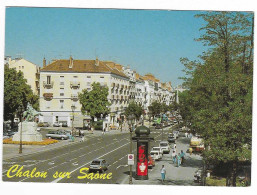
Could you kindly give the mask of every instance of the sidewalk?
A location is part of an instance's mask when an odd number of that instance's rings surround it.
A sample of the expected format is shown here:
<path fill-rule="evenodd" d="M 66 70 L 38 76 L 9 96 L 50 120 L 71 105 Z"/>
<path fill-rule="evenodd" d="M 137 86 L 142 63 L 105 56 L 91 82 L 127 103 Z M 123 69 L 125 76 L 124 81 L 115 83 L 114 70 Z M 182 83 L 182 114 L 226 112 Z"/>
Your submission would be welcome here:
<path fill-rule="evenodd" d="M 133 177 L 133 184 L 138 185 L 138 184 L 143 185 L 178 185 L 189 186 L 187 185 L 193 186 L 198 185 L 200 184 L 194 183 L 194 172 L 202 166 L 202 159 L 200 155 L 192 154 L 190 157 L 190 154 L 186 153 L 186 159 L 184 163 L 184 164 L 179 167 L 175 166 L 172 161 L 171 157 L 171 153 L 169 154 L 164 154 L 164 155 L 161 161 L 156 161 L 155 163 L 155 167 L 149 170 L 148 177 L 150 178 L 147 180 L 135 180 Z M 183 137 L 184 138 L 179 138 L 179 140 L 177 143 L 177 153 L 181 151 L 182 150 L 185 152 L 189 145 L 189 144 L 186 143 L 190 141 L 188 139 Z M 163 164 L 166 170 L 166 177 L 164 183 L 161 182 L 161 176 L 160 171 Z M 122 183 L 128 183 L 128 176 L 127 179 Z M 134 165 L 133 170 L 135 170 L 135 166 Z"/>
<path fill-rule="evenodd" d="M 43 146 L 39 145 L 23 145 L 22 148 L 22 154 L 19 154 L 19 145 L 17 144 L 3 144 L 2 159 L 5 160 L 12 159 L 12 158 L 24 156 L 35 153 L 38 153 L 55 149 L 71 144 L 75 144 L 80 142 L 81 140 L 81 138 L 79 137 L 75 137 L 75 139 L 72 143 L 70 140 L 64 140 L 60 141 L 57 143 Z M 95 130 L 93 133 L 90 131 L 85 131 L 85 142 L 90 139 L 95 137 L 99 137 L 102 136 L 102 131 Z M 117 130 L 113 130 L 106 132 L 106 134 L 104 135 L 127 133 L 129 133 L 129 131 L 123 131 L 121 132 Z"/>

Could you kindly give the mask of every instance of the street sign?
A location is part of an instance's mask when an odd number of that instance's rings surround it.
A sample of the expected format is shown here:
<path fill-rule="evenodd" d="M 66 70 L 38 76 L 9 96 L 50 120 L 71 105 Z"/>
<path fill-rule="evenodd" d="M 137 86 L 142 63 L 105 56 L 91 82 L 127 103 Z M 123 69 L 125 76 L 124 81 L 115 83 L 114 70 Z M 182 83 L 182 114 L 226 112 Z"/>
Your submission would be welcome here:
<path fill-rule="evenodd" d="M 128 165 L 134 165 L 134 154 L 128 154 Z"/>

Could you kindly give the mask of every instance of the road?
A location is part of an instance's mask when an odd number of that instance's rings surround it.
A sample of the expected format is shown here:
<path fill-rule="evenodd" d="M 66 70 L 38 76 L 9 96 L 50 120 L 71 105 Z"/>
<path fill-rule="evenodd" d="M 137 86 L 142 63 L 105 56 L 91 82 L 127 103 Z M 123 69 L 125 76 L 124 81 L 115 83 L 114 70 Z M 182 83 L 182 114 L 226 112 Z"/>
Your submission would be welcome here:
<path fill-rule="evenodd" d="M 65 183 L 93 183 L 116 184 L 127 183 L 129 172 L 129 168 L 127 164 L 127 155 L 129 152 L 129 133 L 124 133 L 120 134 L 106 134 L 102 136 L 94 137 L 94 136 L 86 141 L 67 145 L 48 151 L 44 151 L 37 153 L 24 156 L 18 157 L 3 161 L 3 172 L 2 177 L 3 181 L 24 182 L 42 182 Z M 78 176 L 83 176 L 84 174 L 79 172 L 82 168 L 88 167 L 92 160 L 97 158 L 104 158 L 109 164 L 108 170 L 104 173 L 108 174 L 111 173 L 111 179 L 78 179 Z M 16 176 L 11 178 L 7 177 L 8 170 L 15 165 L 20 165 L 17 170 L 22 166 L 23 166 L 22 172 L 31 171 L 36 168 L 35 173 L 40 171 L 42 175 L 48 174 L 45 178 L 37 177 L 39 178 L 33 177 Z M 156 140 L 149 145 L 151 146 L 158 145 L 159 141 L 161 141 L 162 131 L 151 129 L 151 135 Z M 169 127 L 164 130 L 164 138 L 167 138 L 167 134 L 171 131 Z M 136 156 L 136 143 L 133 143 L 133 152 Z M 54 177 L 57 173 L 63 176 L 64 177 Z M 11 172 L 8 174 L 12 176 L 15 174 Z M 69 173 L 65 175 L 68 171 Z"/>

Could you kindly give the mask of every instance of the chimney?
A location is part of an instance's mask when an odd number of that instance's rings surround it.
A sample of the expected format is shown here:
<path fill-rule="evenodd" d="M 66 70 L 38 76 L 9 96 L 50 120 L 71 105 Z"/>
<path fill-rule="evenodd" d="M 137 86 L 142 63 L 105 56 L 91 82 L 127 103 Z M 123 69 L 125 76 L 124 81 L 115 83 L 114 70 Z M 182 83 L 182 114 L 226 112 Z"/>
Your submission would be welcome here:
<path fill-rule="evenodd" d="M 73 59 L 71 55 L 70 58 L 69 68 L 73 68 Z"/>
<path fill-rule="evenodd" d="M 43 63 L 43 68 L 46 67 L 46 60 L 44 56 Z"/>
<path fill-rule="evenodd" d="M 99 62 L 98 57 L 96 57 L 95 64 L 95 66 L 99 66 Z"/>

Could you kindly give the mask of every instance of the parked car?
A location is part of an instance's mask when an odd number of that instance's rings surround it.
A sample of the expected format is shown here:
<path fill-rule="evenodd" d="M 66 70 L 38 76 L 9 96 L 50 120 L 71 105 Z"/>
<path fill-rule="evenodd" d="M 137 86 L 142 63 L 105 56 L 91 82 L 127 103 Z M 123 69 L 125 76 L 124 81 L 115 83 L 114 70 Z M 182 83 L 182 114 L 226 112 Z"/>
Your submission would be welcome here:
<path fill-rule="evenodd" d="M 150 153 L 151 157 L 155 160 L 160 160 L 162 158 L 160 152 L 158 151 L 151 151 Z"/>
<path fill-rule="evenodd" d="M 159 147 L 153 147 L 151 151 L 159 151 L 161 155 L 162 158 L 163 155 L 163 150 Z"/>
<path fill-rule="evenodd" d="M 162 128 L 162 124 L 156 124 L 155 129 L 161 129 Z"/>
<path fill-rule="evenodd" d="M 155 166 L 155 162 L 153 158 L 149 155 L 148 158 L 148 168 L 153 168 Z"/>
<path fill-rule="evenodd" d="M 67 121 L 62 121 L 64 122 L 60 122 L 62 123 L 62 127 L 68 127 Z"/>
<path fill-rule="evenodd" d="M 60 123 L 58 122 L 54 122 L 53 125 L 53 127 L 60 127 Z"/>
<path fill-rule="evenodd" d="M 97 159 L 93 160 L 89 166 L 89 172 L 95 172 L 99 171 L 101 174 L 102 172 L 107 170 L 109 165 L 106 161 L 107 160 L 101 159 Z"/>
<path fill-rule="evenodd" d="M 69 138 L 66 134 L 68 133 L 65 131 L 49 131 L 46 135 L 47 138 L 52 139 L 56 139 L 67 140 Z"/>
<path fill-rule="evenodd" d="M 10 138 L 8 134 L 9 133 L 4 132 L 3 135 L 3 139 L 7 139 Z"/>
<path fill-rule="evenodd" d="M 49 127 L 50 126 L 48 122 L 39 122 L 38 125 L 38 127 Z"/>
<path fill-rule="evenodd" d="M 170 147 L 168 142 L 166 141 L 161 141 L 159 145 L 159 146 L 163 151 L 163 153 L 170 153 Z"/>

